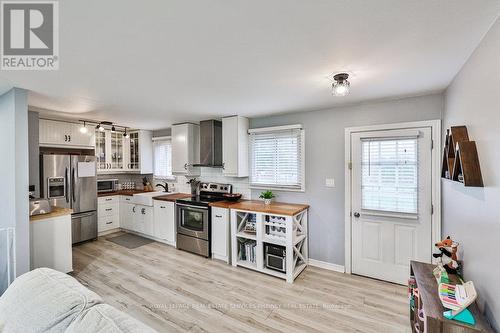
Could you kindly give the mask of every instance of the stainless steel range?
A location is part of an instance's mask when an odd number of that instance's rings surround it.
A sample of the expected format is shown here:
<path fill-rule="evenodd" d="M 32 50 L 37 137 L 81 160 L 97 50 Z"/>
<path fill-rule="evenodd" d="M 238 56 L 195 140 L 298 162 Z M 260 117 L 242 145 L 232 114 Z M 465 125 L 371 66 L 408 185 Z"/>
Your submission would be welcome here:
<path fill-rule="evenodd" d="M 223 194 L 232 193 L 232 185 L 228 184 L 208 183 L 200 183 L 200 194 L 189 198 L 176 200 L 177 220 L 177 248 L 183 250 L 207 257 L 210 257 L 211 214 L 210 203 L 225 200 Z"/>

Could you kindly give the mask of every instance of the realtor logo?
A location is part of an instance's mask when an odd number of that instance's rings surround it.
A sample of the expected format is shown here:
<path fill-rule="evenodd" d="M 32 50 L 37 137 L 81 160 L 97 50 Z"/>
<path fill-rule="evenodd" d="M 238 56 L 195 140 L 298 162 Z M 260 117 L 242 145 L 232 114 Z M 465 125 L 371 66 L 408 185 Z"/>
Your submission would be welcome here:
<path fill-rule="evenodd" d="M 1 58 L 0 69 L 5 70 L 57 70 L 59 66 L 58 29 L 58 1 L 2 1 L 1 4 Z"/>

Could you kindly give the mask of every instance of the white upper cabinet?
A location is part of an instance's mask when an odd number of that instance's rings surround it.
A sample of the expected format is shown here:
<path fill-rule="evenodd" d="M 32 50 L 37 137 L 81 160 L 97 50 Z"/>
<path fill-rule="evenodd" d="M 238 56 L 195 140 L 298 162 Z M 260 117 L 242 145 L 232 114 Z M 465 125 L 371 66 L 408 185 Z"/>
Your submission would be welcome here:
<path fill-rule="evenodd" d="M 248 177 L 248 134 L 249 122 L 248 118 L 237 116 L 233 116 L 229 117 L 222 118 L 223 158 L 223 173 L 225 176 L 236 177 Z"/>
<path fill-rule="evenodd" d="M 104 131 L 96 131 L 96 151 L 95 149 L 98 165 L 98 171 L 100 174 L 121 172 L 128 172 L 144 174 L 148 174 L 153 173 L 153 152 L 152 131 L 147 131 L 143 130 L 130 132 L 130 138 L 125 138 L 122 132 L 113 132 L 109 129 Z"/>
<path fill-rule="evenodd" d="M 200 132 L 199 125 L 190 123 L 181 124 L 173 125 L 171 134 L 172 146 L 172 173 L 175 175 L 200 176 L 200 168 L 192 166 L 200 163 Z"/>
<path fill-rule="evenodd" d="M 95 142 L 94 130 L 89 125 L 87 133 L 80 132 L 81 124 L 54 120 L 40 119 L 39 124 L 39 142 L 40 146 L 49 147 L 64 147 L 87 148 L 94 148 Z"/>

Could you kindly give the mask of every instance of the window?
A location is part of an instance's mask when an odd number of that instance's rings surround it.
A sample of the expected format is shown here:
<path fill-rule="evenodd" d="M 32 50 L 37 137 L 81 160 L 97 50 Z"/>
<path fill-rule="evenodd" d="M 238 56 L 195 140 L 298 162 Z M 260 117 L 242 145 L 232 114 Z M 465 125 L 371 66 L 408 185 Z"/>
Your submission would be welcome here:
<path fill-rule="evenodd" d="M 254 129 L 249 131 L 250 135 L 250 183 L 251 187 L 268 188 L 302 191 L 305 189 L 304 174 L 304 131 L 300 125 L 294 125 L 290 126 L 283 126 L 268 128 Z"/>
<path fill-rule="evenodd" d="M 418 153 L 417 138 L 389 138 L 387 139 L 363 139 L 362 144 L 362 154 L 361 165 L 362 209 L 401 213 L 417 214 L 418 200 Z"/>
<path fill-rule="evenodd" d="M 160 140 L 154 140 L 154 178 L 163 179 L 173 179 L 174 177 L 172 174 L 171 148 L 171 140 L 162 139 Z"/>

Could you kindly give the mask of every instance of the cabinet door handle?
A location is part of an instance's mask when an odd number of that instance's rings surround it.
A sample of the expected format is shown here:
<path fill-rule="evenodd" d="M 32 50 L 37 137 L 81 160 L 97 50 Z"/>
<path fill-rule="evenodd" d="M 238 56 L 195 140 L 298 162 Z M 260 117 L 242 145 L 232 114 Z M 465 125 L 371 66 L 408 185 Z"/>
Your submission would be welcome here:
<path fill-rule="evenodd" d="M 134 213 L 136 212 L 135 207 L 136 209 L 135 205 L 132 210 Z"/>
<path fill-rule="evenodd" d="M 165 209 L 167 207 L 163 206 L 160 206 L 161 209 Z"/>
<path fill-rule="evenodd" d="M 144 216 L 145 214 L 145 208 L 142 208 L 141 212 Z"/>
<path fill-rule="evenodd" d="M 222 170 L 225 170 L 225 164 L 223 161 L 222 166 Z"/>
<path fill-rule="evenodd" d="M 216 218 L 222 218 L 222 215 L 215 215 Z"/>
<path fill-rule="evenodd" d="M 107 225 L 114 223 L 111 221 L 110 222 L 106 222 Z"/>
<path fill-rule="evenodd" d="M 188 169 L 188 165 L 186 162 L 184 165 L 184 169 L 187 170 Z"/>
<path fill-rule="evenodd" d="M 68 135 L 68 141 L 71 142 L 71 137 L 72 136 Z"/>
<path fill-rule="evenodd" d="M 105 199 L 105 201 L 111 201 L 113 199 Z"/>
<path fill-rule="evenodd" d="M 66 134 L 65 136 L 65 142 L 69 141 L 68 140 L 68 138 Z"/>
<path fill-rule="evenodd" d="M 105 209 L 105 211 L 112 211 L 112 208 L 107 208 L 109 209 Z"/>

